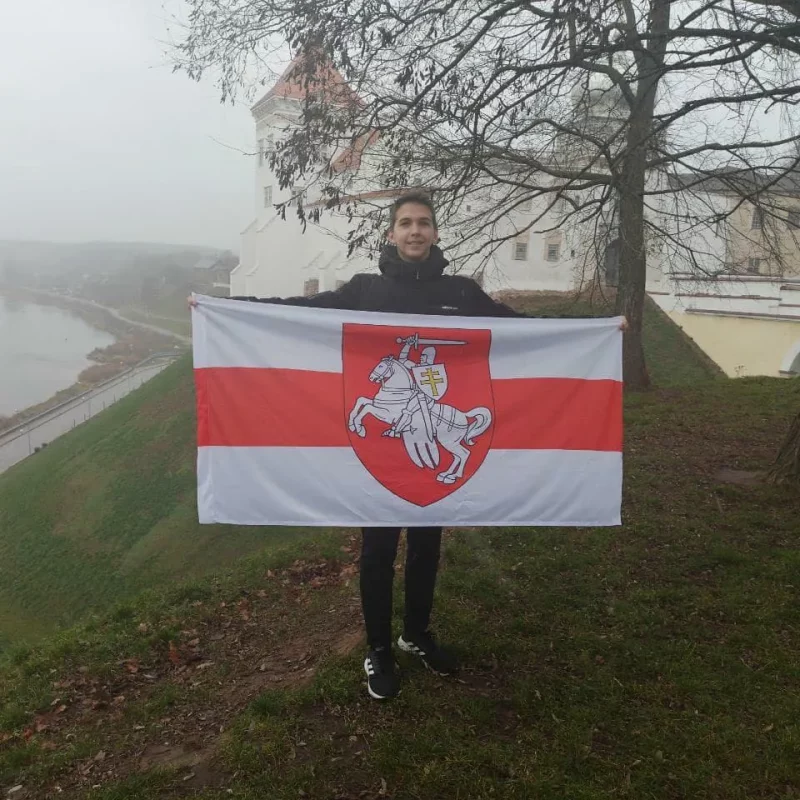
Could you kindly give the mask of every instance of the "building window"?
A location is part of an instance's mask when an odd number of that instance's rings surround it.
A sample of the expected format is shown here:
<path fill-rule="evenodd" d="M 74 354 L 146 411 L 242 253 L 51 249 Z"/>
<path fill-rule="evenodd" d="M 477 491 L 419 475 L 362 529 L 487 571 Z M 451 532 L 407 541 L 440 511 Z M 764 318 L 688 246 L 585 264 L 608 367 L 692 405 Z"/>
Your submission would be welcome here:
<path fill-rule="evenodd" d="M 789 211 L 787 219 L 787 227 L 790 229 L 796 229 L 800 228 L 800 212 L 796 211 Z"/>
<path fill-rule="evenodd" d="M 550 262 L 558 262 L 560 255 L 560 246 L 557 244 L 548 244 L 546 251 L 546 260 Z"/>
<path fill-rule="evenodd" d="M 313 279 L 309 279 L 304 282 L 304 290 L 303 292 L 305 297 L 310 297 L 315 295 L 319 293 L 319 280 L 315 278 Z"/>
<path fill-rule="evenodd" d="M 270 185 L 264 187 L 264 207 L 267 208 L 271 207 L 272 203 L 272 186 Z"/>
<path fill-rule="evenodd" d="M 755 208 L 753 212 L 751 223 L 751 229 L 762 229 L 764 219 L 763 210 L 759 208 Z"/>
<path fill-rule="evenodd" d="M 749 258 L 746 270 L 748 274 L 760 274 L 761 259 L 759 258 Z"/>
<path fill-rule="evenodd" d="M 527 261 L 527 252 L 528 246 L 527 242 L 522 242 L 516 241 L 514 244 L 513 256 L 514 260 L 523 261 Z"/>
<path fill-rule="evenodd" d="M 265 150 L 265 139 L 258 139 L 258 163 L 259 167 L 263 166 L 264 162 Z"/>

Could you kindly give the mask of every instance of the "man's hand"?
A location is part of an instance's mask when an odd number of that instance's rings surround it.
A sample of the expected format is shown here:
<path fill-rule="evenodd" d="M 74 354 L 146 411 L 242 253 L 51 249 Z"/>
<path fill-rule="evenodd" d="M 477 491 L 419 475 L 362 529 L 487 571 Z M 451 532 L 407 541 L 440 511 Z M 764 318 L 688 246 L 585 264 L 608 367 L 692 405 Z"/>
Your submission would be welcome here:
<path fill-rule="evenodd" d="M 629 327 L 629 325 L 628 321 L 626 317 L 623 317 L 622 320 L 619 325 L 619 331 L 620 329 L 623 333 L 628 331 Z"/>
<path fill-rule="evenodd" d="M 188 306 L 191 308 L 195 308 L 199 305 L 197 301 L 194 297 L 190 295 L 187 299 Z"/>

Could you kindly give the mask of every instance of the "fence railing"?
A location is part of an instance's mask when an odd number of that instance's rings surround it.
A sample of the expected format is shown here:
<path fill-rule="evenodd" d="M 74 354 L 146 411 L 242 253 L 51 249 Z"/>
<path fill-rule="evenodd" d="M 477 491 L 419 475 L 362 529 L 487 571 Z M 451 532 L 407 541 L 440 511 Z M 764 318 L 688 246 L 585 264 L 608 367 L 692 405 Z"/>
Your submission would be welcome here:
<path fill-rule="evenodd" d="M 103 410 L 132 391 L 157 374 L 182 354 L 179 352 L 168 351 L 154 354 L 121 373 L 22 422 L 0 432 L 0 473 L 44 447 L 52 441 Z"/>

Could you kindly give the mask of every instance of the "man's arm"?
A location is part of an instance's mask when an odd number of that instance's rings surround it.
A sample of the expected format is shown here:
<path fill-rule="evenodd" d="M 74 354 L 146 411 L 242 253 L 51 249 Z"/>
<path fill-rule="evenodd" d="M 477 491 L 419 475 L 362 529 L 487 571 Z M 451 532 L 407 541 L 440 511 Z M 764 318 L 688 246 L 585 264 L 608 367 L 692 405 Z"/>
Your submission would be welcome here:
<path fill-rule="evenodd" d="M 473 281 L 475 294 L 474 298 L 477 316 L 498 317 L 516 317 L 521 318 L 529 316 L 518 312 L 503 303 L 496 301 L 483 291 L 477 283 Z M 627 318 L 623 317 L 618 328 L 625 333 L 629 328 L 629 324 Z"/>
<path fill-rule="evenodd" d="M 347 310 L 359 310 L 362 280 L 362 275 L 357 275 L 342 286 L 335 290 L 323 292 L 309 297 L 267 298 L 236 296 L 229 299 L 287 305 L 323 308 L 333 308 Z"/>
<path fill-rule="evenodd" d="M 504 303 L 495 300 L 486 293 L 475 280 L 470 280 L 472 287 L 472 294 L 471 303 L 474 316 L 497 317 L 526 317 L 527 315 L 516 311 Z"/>

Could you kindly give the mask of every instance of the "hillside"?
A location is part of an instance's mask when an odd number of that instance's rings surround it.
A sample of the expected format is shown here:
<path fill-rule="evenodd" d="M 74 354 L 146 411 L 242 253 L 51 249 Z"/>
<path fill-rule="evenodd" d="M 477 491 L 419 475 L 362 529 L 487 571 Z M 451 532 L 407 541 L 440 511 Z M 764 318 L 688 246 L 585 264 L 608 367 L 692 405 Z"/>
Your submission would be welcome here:
<path fill-rule="evenodd" d="M 435 624 L 441 638 L 453 643 L 465 666 L 457 680 L 440 680 L 403 658 L 403 691 L 397 701 L 379 706 L 365 696 L 357 577 L 358 537 L 351 532 L 199 528 L 194 518 L 193 401 L 187 360 L 0 479 L 0 623 L 13 643 L 0 658 L 0 795 L 25 800 L 54 797 L 124 800 L 159 797 L 242 798 L 396 798 L 707 798 L 717 800 L 794 797 L 800 793 L 800 692 L 800 607 L 797 584 L 799 499 L 795 489 L 717 481 L 718 469 L 761 470 L 767 465 L 800 401 L 800 381 L 710 379 L 715 372 L 664 318 L 649 316 L 647 346 L 653 372 L 668 388 L 626 398 L 625 524 L 619 530 L 478 529 L 447 532 Z M 32 646 L 21 641 L 83 614 L 84 623 Z"/>
<path fill-rule="evenodd" d="M 356 573 L 357 538 L 344 531 L 317 531 L 280 552 L 258 553 L 220 577 L 152 591 L 35 648 L 15 645 L 0 662 L 0 793 L 28 800 L 53 797 L 116 800 L 166 797 L 372 800 L 426 798 L 697 798 L 737 800 L 799 796 L 800 606 L 798 591 L 800 499 L 795 488 L 720 483 L 714 478 L 721 467 L 755 471 L 766 467 L 800 401 L 800 381 L 713 381 L 628 397 L 624 525 L 617 530 L 479 529 L 447 532 L 435 624 L 441 638 L 454 644 L 465 665 L 458 679 L 440 680 L 404 656 L 402 695 L 394 702 L 378 705 L 365 696 Z M 140 427 L 163 431 L 164 439 L 144 444 L 134 472 L 136 485 L 163 495 L 151 518 L 181 504 L 167 501 L 187 456 L 172 458 L 170 415 L 188 413 L 178 405 L 165 406 L 159 421 L 143 419 L 144 401 L 127 409 Z M 163 380 L 181 398 L 184 366 Z M 90 493 L 80 499 L 90 518 L 100 513 Z M 130 442 L 136 427 L 121 420 L 122 442 Z M 167 481 L 143 474 L 151 458 Z M 136 515 L 135 491 L 119 509 Z M 86 458 L 88 442 L 74 443 L 75 458 Z M 151 516 L 145 492 L 137 502 Z"/>
<path fill-rule="evenodd" d="M 195 414 L 190 362 L 187 358 L 135 393 L 0 477 L 0 571 L 11 579 L 0 580 L 0 647 L 20 638 L 33 639 L 61 624 L 73 623 L 86 612 L 132 596 L 143 589 L 162 586 L 224 566 L 251 552 L 297 538 L 298 532 L 286 530 L 199 526 L 195 518 Z M 655 380 L 667 384 L 706 381 L 713 372 L 689 345 L 681 331 L 652 306 L 648 311 L 646 345 Z M 520 307 L 540 315 L 563 313 L 577 316 L 606 312 L 602 306 L 577 305 L 549 295 L 525 298 Z"/>
<path fill-rule="evenodd" d="M 0 642 L 39 636 L 61 623 L 73 622 L 85 612 L 131 596 L 145 588 L 164 585 L 214 569 L 258 549 L 294 539 L 299 532 L 287 530 L 201 526 L 196 521 L 194 455 L 195 418 L 191 366 L 188 357 L 129 396 L 0 477 Z"/>

